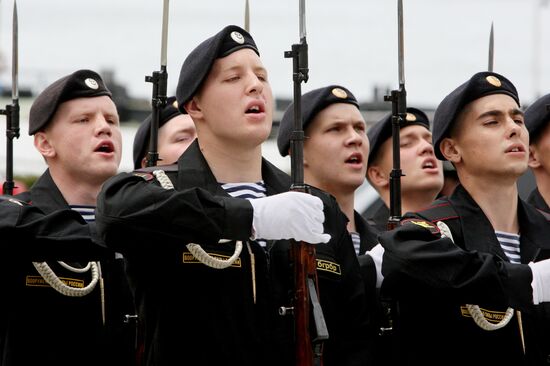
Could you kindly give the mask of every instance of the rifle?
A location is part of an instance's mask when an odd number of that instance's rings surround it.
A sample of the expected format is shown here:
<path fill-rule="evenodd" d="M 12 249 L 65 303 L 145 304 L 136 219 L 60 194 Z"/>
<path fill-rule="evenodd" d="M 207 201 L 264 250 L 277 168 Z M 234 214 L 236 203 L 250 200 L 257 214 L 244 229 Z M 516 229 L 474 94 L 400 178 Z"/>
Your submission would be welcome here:
<path fill-rule="evenodd" d="M 389 95 L 384 96 L 384 101 L 392 101 L 392 141 L 393 163 L 393 168 L 390 174 L 390 214 L 387 225 L 388 230 L 392 230 L 398 225 L 401 218 L 401 176 L 403 176 L 400 166 L 400 126 L 406 118 L 406 96 L 404 70 L 404 46 L 403 23 L 403 7 L 402 0 L 398 0 L 398 66 L 399 90 L 392 90 Z"/>
<path fill-rule="evenodd" d="M 398 67 L 399 89 L 390 91 L 390 95 L 384 96 L 384 101 L 392 101 L 392 142 L 393 168 L 390 174 L 390 214 L 387 225 L 387 229 L 391 230 L 398 226 L 401 219 L 401 176 L 403 176 L 400 166 L 400 127 L 406 117 L 406 96 L 404 70 L 404 46 L 403 23 L 403 9 L 402 0 L 398 0 Z M 398 310 L 394 300 L 381 295 L 380 300 L 382 308 L 383 314 L 382 318 L 384 322 L 380 328 L 380 335 L 385 336 L 391 335 L 393 331 L 393 323 L 394 313 Z"/>
<path fill-rule="evenodd" d="M 161 111 L 166 106 L 167 100 L 167 77 L 168 77 L 166 68 L 167 64 L 167 40 L 168 26 L 169 4 L 169 0 L 164 0 L 163 11 L 161 50 L 161 71 L 154 71 L 151 76 L 146 76 L 144 81 L 153 83 L 152 94 L 152 114 L 150 135 L 149 150 L 147 154 L 146 164 L 148 167 L 155 166 L 159 159 L 158 154 L 158 131 Z"/>
<path fill-rule="evenodd" d="M 20 110 L 19 103 L 18 76 L 18 21 L 16 1 L 14 0 L 12 32 L 12 104 L 8 104 L 5 109 L 0 110 L 0 114 L 6 115 L 6 135 L 7 139 L 6 143 L 6 179 L 3 185 L 3 194 L 12 195 L 15 185 L 14 186 L 13 169 L 13 139 L 20 137 L 19 118 L 19 114 Z"/>
<path fill-rule="evenodd" d="M 290 254 L 291 263 L 294 268 L 294 281 L 295 285 L 290 307 L 281 307 L 279 311 L 280 315 L 286 315 L 290 313 L 294 315 L 294 325 L 296 366 L 308 366 L 316 364 L 322 364 L 322 351 L 323 341 L 327 340 L 329 336 L 318 295 L 317 264 L 315 246 L 304 242 L 291 241 Z M 291 190 L 310 193 L 310 189 L 304 182 L 303 149 L 304 136 L 302 120 L 301 103 L 301 82 L 308 82 L 308 60 L 307 55 L 308 47 L 306 39 L 305 20 L 305 0 L 299 0 L 300 28 L 300 43 L 292 45 L 291 50 L 284 53 L 284 57 L 293 59 L 294 130 L 290 138 L 291 162 Z"/>

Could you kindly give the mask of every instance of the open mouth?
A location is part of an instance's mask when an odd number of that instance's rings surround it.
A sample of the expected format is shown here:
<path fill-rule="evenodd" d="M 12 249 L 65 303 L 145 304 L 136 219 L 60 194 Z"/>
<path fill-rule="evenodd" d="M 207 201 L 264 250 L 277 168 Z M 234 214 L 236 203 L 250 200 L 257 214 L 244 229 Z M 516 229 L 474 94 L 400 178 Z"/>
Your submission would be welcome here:
<path fill-rule="evenodd" d="M 436 168 L 436 163 L 434 161 L 430 160 L 426 161 L 422 164 L 422 169 L 432 169 Z"/>
<path fill-rule="evenodd" d="M 247 108 L 245 112 L 247 114 L 259 114 L 265 112 L 265 104 L 260 101 L 252 101 L 247 107 Z"/>
<path fill-rule="evenodd" d="M 95 152 L 106 153 L 110 153 L 114 152 L 114 147 L 112 143 L 108 142 L 104 142 L 100 144 L 99 144 L 94 151 Z"/>
<path fill-rule="evenodd" d="M 255 114 L 261 113 L 260 107 L 258 106 L 254 106 L 246 110 L 246 113 L 250 113 Z"/>
<path fill-rule="evenodd" d="M 513 152 L 511 153 L 518 152 L 524 152 L 525 150 L 523 146 L 519 145 L 513 145 L 504 152 L 508 153 Z"/>
<path fill-rule="evenodd" d="M 438 161 L 434 158 L 433 157 L 429 157 L 424 159 L 421 165 L 421 169 L 431 174 L 433 174 L 439 172 L 439 166 Z"/>
<path fill-rule="evenodd" d="M 361 154 L 355 153 L 345 160 L 346 163 L 351 164 L 362 164 L 363 161 L 362 156 Z"/>

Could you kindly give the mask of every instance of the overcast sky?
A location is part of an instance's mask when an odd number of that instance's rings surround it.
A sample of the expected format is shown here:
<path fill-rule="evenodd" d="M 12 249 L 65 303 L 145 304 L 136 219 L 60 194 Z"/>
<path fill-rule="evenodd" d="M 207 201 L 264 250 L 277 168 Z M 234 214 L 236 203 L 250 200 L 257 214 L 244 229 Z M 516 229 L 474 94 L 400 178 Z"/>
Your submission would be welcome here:
<path fill-rule="evenodd" d="M 545 0 L 403 0 L 405 33 L 405 74 L 409 106 L 435 107 L 448 93 L 475 73 L 487 69 L 489 34 L 492 21 L 495 28 L 495 70 L 511 79 L 518 89 L 524 104 L 530 103 L 536 95 L 550 93 L 550 24 L 545 24 L 550 12 Z M 58 78 L 83 68 L 114 71 L 116 80 L 125 85 L 132 96 L 151 99 L 151 84 L 144 82 L 145 76 L 160 68 L 160 45 L 163 0 L 18 0 L 19 24 L 19 62 L 21 87 L 30 87 L 36 93 Z M 351 89 L 361 102 L 371 100 L 374 86 L 385 88 L 397 88 L 397 0 L 306 0 L 310 79 L 302 88 L 304 92 L 331 84 L 341 84 Z M 181 65 L 188 53 L 202 41 L 230 24 L 243 25 L 245 0 L 170 0 L 168 56 L 169 93 L 174 93 Z M 298 0 L 249 0 L 251 11 L 251 32 L 260 50 L 275 96 L 292 97 L 291 61 L 282 56 L 298 39 Z M 31 100 L 21 100 L 21 138 L 14 142 L 15 174 L 40 174 L 46 167 L 27 133 L 27 121 Z M 0 84 L 11 89 L 11 35 L 13 0 L 0 0 L 0 62 L 5 64 L 4 70 L 0 70 Z M 135 127 L 123 125 L 122 132 L 124 141 L 121 171 L 132 170 L 131 149 Z M 264 155 L 283 170 L 289 167 L 289 161 L 279 157 L 271 141 L 266 144 Z M 0 176 L 5 172 L 5 118 L 0 118 Z"/>
<path fill-rule="evenodd" d="M 523 100 L 529 103 L 536 93 L 550 92 L 549 48 L 550 26 L 540 20 L 550 16 L 550 9 L 540 0 L 404 0 L 405 46 L 405 72 L 409 104 L 420 106 L 434 106 L 449 92 L 476 72 L 487 69 L 489 34 L 492 21 L 495 27 L 495 71 L 504 74 L 516 84 Z M 19 0 L 20 83 L 39 90 L 59 77 L 81 68 L 115 70 L 116 79 L 127 86 L 131 95 L 150 99 L 151 85 L 144 82 L 144 77 L 160 67 L 160 40 L 163 0 Z M 396 0 L 306 0 L 310 71 L 310 81 L 302 87 L 304 91 L 334 83 L 345 85 L 362 101 L 370 100 L 374 86 L 395 88 L 397 84 L 397 69 Z M 229 24 L 243 25 L 245 0 L 171 0 L 170 7 L 168 57 L 169 93 L 174 93 L 180 67 L 187 54 L 199 43 Z M 283 58 L 283 52 L 298 40 L 298 0 L 250 0 L 251 16 L 251 32 L 259 47 L 263 61 L 270 73 L 270 79 L 275 96 L 292 96 L 291 61 Z M 0 49 L 9 68 L 10 64 L 12 1 L 2 0 L 0 4 Z M 9 84 L 9 74 L 5 72 L 0 79 Z"/>

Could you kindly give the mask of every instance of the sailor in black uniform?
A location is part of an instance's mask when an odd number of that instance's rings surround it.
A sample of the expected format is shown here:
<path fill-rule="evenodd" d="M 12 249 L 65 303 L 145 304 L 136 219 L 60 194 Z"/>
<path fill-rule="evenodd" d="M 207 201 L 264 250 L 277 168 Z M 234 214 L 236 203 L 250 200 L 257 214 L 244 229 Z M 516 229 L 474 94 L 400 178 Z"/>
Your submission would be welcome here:
<path fill-rule="evenodd" d="M 527 169 L 529 137 L 520 108 L 518 94 L 513 84 L 503 76 L 492 72 L 481 72 L 474 75 L 445 98 L 437 108 L 434 119 L 433 136 L 437 158 L 448 160 L 454 164 L 461 183 L 450 197 L 439 198 L 427 209 L 404 215 L 400 226 L 379 236 L 384 251 L 382 269 L 383 278 L 382 291 L 397 301 L 397 314 L 394 324 L 399 342 L 395 352 L 404 365 L 454 365 L 477 364 L 512 365 L 539 365 L 547 363 L 550 354 L 548 306 L 550 273 L 549 248 L 550 225 L 544 216 L 519 198 L 516 181 Z"/>
<path fill-rule="evenodd" d="M 175 96 L 167 97 L 167 103 L 160 113 L 158 137 L 158 148 L 159 160 L 158 165 L 169 165 L 174 164 L 181 155 L 194 140 L 196 137 L 196 129 L 193 121 L 187 114 L 179 111 L 177 102 Z M 140 125 L 134 137 L 133 151 L 134 169 L 138 169 L 146 167 L 146 159 L 150 137 L 152 118 L 150 114 Z"/>
<path fill-rule="evenodd" d="M 79 70 L 58 80 L 46 88 L 34 101 L 29 114 L 29 134 L 34 136 L 35 145 L 48 164 L 48 169 L 28 191 L 20 194 L 16 197 L 55 221 L 44 221 L 44 225 L 51 225 L 54 229 L 60 225 L 54 218 L 65 217 L 66 233 L 58 229 L 48 233 L 45 229 L 37 233 L 31 229 L 37 224 L 29 217 L 18 223 L 22 232 L 29 226 L 28 241 L 44 242 L 44 246 L 26 248 L 27 240 L 17 240 L 21 247 L 10 268 L 6 301 L 8 321 L 1 345 L 1 365 L 22 365 L 41 364 L 64 365 L 132 365 L 134 361 L 135 326 L 124 321 L 134 313 L 133 301 L 123 268 L 124 262 L 121 256 L 95 243 L 94 217 L 95 199 L 103 182 L 117 171 L 121 154 L 121 139 L 117 110 L 111 98 L 111 94 L 97 73 L 90 70 Z M 88 233 L 77 235 L 71 233 L 84 225 Z M 72 222 L 63 211 L 73 210 Z"/>
<path fill-rule="evenodd" d="M 432 202 L 443 187 L 443 176 L 442 163 L 435 158 L 429 119 L 421 109 L 407 107 L 407 114 L 400 127 L 400 163 L 404 176 L 401 177 L 401 194 L 402 212 L 416 211 L 427 206 Z M 370 184 L 380 194 L 380 200 L 375 202 L 364 214 L 365 220 L 380 232 L 386 231 L 389 217 L 390 189 L 390 174 L 393 168 L 392 133 L 392 117 L 391 112 L 375 124 L 367 132 L 370 144 L 370 151 L 366 177 Z"/>
<path fill-rule="evenodd" d="M 151 365 L 173 364 L 174 360 L 200 365 L 223 363 L 245 365 L 292 364 L 294 356 L 292 318 L 281 318 L 277 312 L 278 306 L 287 305 L 292 284 L 288 260 L 288 242 L 277 240 L 293 238 L 313 243 L 326 242 L 329 236 L 314 227 L 326 217 L 325 228 L 332 241 L 317 246 L 321 300 L 331 339 L 325 346 L 325 364 L 349 364 L 360 352 L 364 293 L 356 259 L 345 228 L 346 220 L 333 198 L 319 192 L 320 198 L 297 192 L 288 192 L 291 178 L 261 157 L 261 145 L 269 135 L 272 123 L 273 101 L 267 73 L 261 62 L 255 42 L 247 32 L 236 26 L 228 26 L 193 50 L 182 66 L 176 95 L 180 109 L 184 108 L 195 121 L 198 138 L 182 155 L 175 166 L 166 166 L 152 179 L 147 170 L 137 173 L 164 186 L 140 184 L 136 179 L 122 176 L 106 186 L 102 195 L 102 229 L 107 244 L 121 250 L 129 260 L 129 273 L 134 282 L 144 321 L 145 363 Z M 116 234 L 123 227 L 133 231 L 134 244 L 121 247 Z M 305 207 L 305 198 L 325 204 L 324 213 Z M 197 252 L 189 242 L 199 243 L 206 253 Z M 255 234 L 250 233 L 253 210 Z M 238 239 L 219 243 L 219 239 Z"/>
<path fill-rule="evenodd" d="M 378 243 L 376 232 L 354 208 L 355 191 L 364 183 L 369 153 L 369 141 L 366 134 L 366 124 L 359 109 L 359 104 L 351 91 L 341 85 L 331 85 L 309 91 L 302 96 L 302 127 L 306 137 L 304 144 L 304 182 L 334 195 L 341 209 L 349 219 L 347 226 L 359 261 L 364 282 L 368 305 L 367 311 L 370 319 L 370 341 L 367 348 L 372 355 L 377 351 L 374 341 L 378 332 L 378 323 L 376 319 L 377 305 L 375 266 L 370 256 L 364 254 Z M 291 135 L 294 129 L 294 103 L 291 103 L 286 109 L 279 126 L 277 141 L 280 154 L 284 156 L 291 154 L 290 143 Z"/>

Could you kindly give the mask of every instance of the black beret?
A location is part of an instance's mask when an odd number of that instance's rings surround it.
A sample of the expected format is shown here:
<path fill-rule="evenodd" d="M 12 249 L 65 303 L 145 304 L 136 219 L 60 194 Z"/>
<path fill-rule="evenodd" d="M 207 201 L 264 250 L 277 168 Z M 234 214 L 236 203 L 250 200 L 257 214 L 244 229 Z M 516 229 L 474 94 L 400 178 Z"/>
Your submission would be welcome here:
<path fill-rule="evenodd" d="M 229 25 L 213 36 L 205 40 L 192 51 L 187 57 L 182 65 L 176 91 L 176 95 L 180 110 L 183 112 L 185 103 L 189 101 L 198 91 L 210 71 L 213 64 L 216 59 L 225 57 L 234 52 L 244 48 L 250 48 L 259 55 L 257 47 L 251 35 L 243 29 L 235 25 Z"/>
<path fill-rule="evenodd" d="M 550 93 L 537 100 L 525 110 L 524 118 L 526 126 L 529 132 L 530 138 L 531 143 L 535 142 L 539 134 L 550 121 Z"/>
<path fill-rule="evenodd" d="M 354 95 L 345 87 L 337 85 L 331 85 L 326 87 L 315 89 L 303 95 L 301 99 L 302 121 L 302 129 L 305 130 L 318 113 L 332 104 L 339 103 L 345 103 L 355 105 L 359 110 L 359 105 Z M 288 155 L 291 136 L 294 129 L 294 103 L 291 103 L 285 111 L 280 123 L 278 130 L 277 144 L 279 151 L 282 156 Z"/>
<path fill-rule="evenodd" d="M 141 168 L 141 161 L 146 154 L 149 146 L 151 124 L 152 122 L 152 114 L 150 114 L 140 125 L 134 138 L 133 149 L 134 168 L 137 169 Z M 159 122 L 159 129 L 170 120 L 175 117 L 182 114 L 178 109 L 178 104 L 175 97 L 171 97 L 167 98 L 167 105 L 161 110 Z"/>
<path fill-rule="evenodd" d="M 108 96 L 112 98 L 111 93 L 100 76 L 96 72 L 89 70 L 79 70 L 56 81 L 49 86 L 36 98 L 31 107 L 29 117 L 29 135 L 32 135 L 44 128 L 51 120 L 60 104 L 73 99 L 82 98 L 88 98 L 102 96 Z"/>
<path fill-rule="evenodd" d="M 368 164 L 369 164 L 374 160 L 380 147 L 386 140 L 392 137 L 392 114 L 390 113 L 384 117 L 367 130 L 367 135 L 369 139 L 370 149 Z M 401 121 L 400 128 L 403 128 L 412 125 L 419 125 L 424 127 L 430 131 L 430 122 L 427 115 L 419 109 L 412 107 L 408 107 L 406 117 L 404 121 Z"/>
<path fill-rule="evenodd" d="M 448 134 L 456 118 L 461 110 L 469 103 L 482 97 L 494 94 L 503 94 L 508 95 L 514 99 L 518 105 L 520 105 L 518 93 L 514 85 L 502 75 L 492 72 L 479 72 L 474 75 L 467 81 L 461 85 L 443 99 L 435 111 L 433 123 L 433 137 L 435 154 L 438 159 L 442 160 L 446 160 L 442 154 L 439 147 L 440 143 Z"/>

